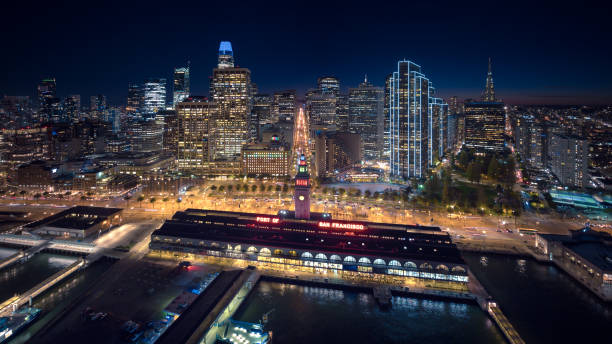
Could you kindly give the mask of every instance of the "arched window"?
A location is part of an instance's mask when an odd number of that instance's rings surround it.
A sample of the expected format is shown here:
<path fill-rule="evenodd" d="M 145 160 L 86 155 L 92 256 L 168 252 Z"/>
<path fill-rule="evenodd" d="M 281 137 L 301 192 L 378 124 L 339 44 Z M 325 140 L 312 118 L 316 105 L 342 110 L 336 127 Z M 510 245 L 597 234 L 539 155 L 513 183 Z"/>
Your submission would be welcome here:
<path fill-rule="evenodd" d="M 283 251 L 280 249 L 275 249 L 273 252 L 274 255 L 283 255 Z"/>
<path fill-rule="evenodd" d="M 291 250 L 290 252 L 289 250 L 289 255 L 295 257 L 297 256 L 297 252 L 295 250 Z"/>
<path fill-rule="evenodd" d="M 466 272 L 465 268 L 464 268 L 461 266 L 456 266 L 452 268 L 452 271 L 455 272 L 465 273 Z"/>
<path fill-rule="evenodd" d="M 411 269 L 416 269 L 417 267 L 417 265 L 413 262 L 411 262 L 409 261 L 404 264 L 405 269 L 406 268 Z"/>
<path fill-rule="evenodd" d="M 396 260 L 392 260 L 389 262 L 389 266 L 397 266 L 401 267 L 401 263 Z"/>
<path fill-rule="evenodd" d="M 442 270 L 447 271 L 450 269 L 445 265 L 441 264 L 437 266 L 436 265 L 436 270 Z"/>
<path fill-rule="evenodd" d="M 319 253 L 317 255 L 316 253 L 315 259 L 327 260 L 327 258 L 325 254 Z"/>
<path fill-rule="evenodd" d="M 422 269 L 427 270 L 431 270 L 432 268 L 431 264 L 427 263 L 422 263 L 424 264 L 421 264 L 419 268 Z"/>
<path fill-rule="evenodd" d="M 342 260 L 340 256 L 336 255 L 331 255 L 330 260 L 335 261 L 340 261 Z"/>
<path fill-rule="evenodd" d="M 344 262 L 351 263 L 355 263 L 356 261 L 356 259 L 355 258 L 351 256 L 348 256 L 344 258 Z"/>
<path fill-rule="evenodd" d="M 375 259 L 373 263 L 375 265 L 384 265 L 382 266 L 386 265 L 385 261 L 381 259 Z"/>
<path fill-rule="evenodd" d="M 313 257 L 313 255 L 309 252 L 306 252 L 302 253 L 301 257 L 303 258 L 312 259 Z"/>
<path fill-rule="evenodd" d="M 359 263 L 364 264 L 371 264 L 371 262 L 368 258 L 364 257 L 363 257 L 359 259 Z"/>
<path fill-rule="evenodd" d="M 237 245 L 234 247 L 234 251 L 236 252 L 240 252 L 241 250 L 241 245 Z"/>
<path fill-rule="evenodd" d="M 260 251 L 260 255 L 265 256 L 270 256 L 271 254 L 271 253 L 270 249 L 266 248 L 262 248 Z"/>
<path fill-rule="evenodd" d="M 248 248 L 247 251 L 249 253 L 256 253 L 258 252 L 257 248 L 256 248 L 252 246 Z"/>

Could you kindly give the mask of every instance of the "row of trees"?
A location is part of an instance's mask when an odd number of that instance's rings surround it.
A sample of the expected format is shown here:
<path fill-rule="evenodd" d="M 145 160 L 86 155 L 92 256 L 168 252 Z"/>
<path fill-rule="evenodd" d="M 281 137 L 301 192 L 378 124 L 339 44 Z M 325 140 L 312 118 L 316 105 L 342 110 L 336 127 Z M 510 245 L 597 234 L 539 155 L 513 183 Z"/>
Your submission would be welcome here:
<path fill-rule="evenodd" d="M 500 154 L 488 153 L 484 155 L 475 155 L 474 151 L 467 149 L 463 149 L 458 155 L 456 159 L 452 159 L 453 167 L 463 172 L 468 180 L 479 184 L 483 175 L 489 180 L 496 181 L 506 187 L 511 187 L 516 181 L 516 161 L 510 154 Z"/>
<path fill-rule="evenodd" d="M 478 185 L 453 181 L 450 168 L 445 168 L 441 170 L 440 175 L 434 173 L 430 175 L 424 184 L 424 189 L 421 195 L 415 198 L 414 201 L 424 206 L 432 206 L 451 207 L 467 211 L 479 212 L 491 210 L 498 213 L 511 211 L 516 213 L 521 211 L 520 196 L 512 191 L 512 187 L 503 187 L 499 184 L 495 187 L 484 185 Z"/>
<path fill-rule="evenodd" d="M 211 191 L 215 192 L 217 191 L 221 193 L 225 192 L 229 193 L 236 192 L 265 192 L 290 192 L 288 191 L 294 187 L 287 184 L 282 185 L 269 185 L 267 186 L 262 184 L 258 185 L 238 184 L 234 185 L 228 184 L 230 185 L 219 185 L 221 186 L 212 185 L 210 188 Z"/>

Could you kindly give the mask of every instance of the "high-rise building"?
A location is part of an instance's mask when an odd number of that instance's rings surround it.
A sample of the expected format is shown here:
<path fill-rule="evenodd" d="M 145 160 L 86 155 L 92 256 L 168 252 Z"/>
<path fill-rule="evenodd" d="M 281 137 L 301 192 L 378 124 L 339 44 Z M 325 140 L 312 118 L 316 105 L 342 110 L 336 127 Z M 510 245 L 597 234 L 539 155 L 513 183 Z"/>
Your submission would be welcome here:
<path fill-rule="evenodd" d="M 128 130 L 128 134 L 130 141 L 130 145 L 133 152 L 157 152 L 162 151 L 163 145 L 163 125 L 152 119 L 143 119 L 141 120 L 136 120 L 133 122 Z"/>
<path fill-rule="evenodd" d="M 460 115 L 454 114 L 449 114 L 447 118 L 447 122 L 446 141 L 447 144 L 445 149 L 452 150 L 456 147 L 458 142 L 457 141 L 458 137 L 457 136 L 457 126 L 458 116 Z"/>
<path fill-rule="evenodd" d="M 160 78 L 158 79 L 150 79 L 146 80 L 143 86 L 143 100 L 142 113 L 147 116 L 154 115 L 158 111 L 164 109 L 166 105 L 166 78 Z"/>
<path fill-rule="evenodd" d="M 391 93 L 393 89 L 392 87 L 393 73 L 387 75 L 385 79 L 384 96 L 384 104 L 383 115 L 384 119 L 383 148 L 383 159 L 389 161 L 390 157 L 390 105 Z"/>
<path fill-rule="evenodd" d="M 330 92 L 323 92 L 319 89 L 311 90 L 306 94 L 306 112 L 310 122 L 313 125 L 337 125 L 337 120 L 336 101 L 337 99 L 335 94 Z"/>
<path fill-rule="evenodd" d="M 377 160 L 381 158 L 384 135 L 384 121 L 383 117 L 384 97 L 384 92 L 382 88 L 374 86 L 368 82 L 366 75 L 363 82 L 356 88 L 350 88 L 349 93 L 349 132 L 360 135 L 362 142 L 363 151 L 362 156 L 367 160 Z"/>
<path fill-rule="evenodd" d="M 106 96 L 99 94 L 90 97 L 90 113 L 89 118 L 96 120 L 103 120 L 106 116 L 107 107 Z"/>
<path fill-rule="evenodd" d="M 296 90 L 287 90 L 285 91 L 275 92 L 273 96 L 272 115 L 274 122 L 288 122 L 293 123 L 296 112 Z"/>
<path fill-rule="evenodd" d="M 572 135 L 553 134 L 550 140 L 549 153 L 550 151 L 550 167 L 552 172 L 559 180 L 562 185 L 571 187 L 584 188 L 588 186 L 589 145 L 587 140 L 578 136 Z"/>
<path fill-rule="evenodd" d="M 258 119 L 260 125 L 272 123 L 272 115 L 273 99 L 270 95 L 266 94 L 257 94 L 253 96 L 253 105 L 252 112 L 256 113 L 255 117 Z"/>
<path fill-rule="evenodd" d="M 57 122 L 61 121 L 61 106 L 60 101 L 56 94 L 56 80 L 52 77 L 47 79 L 43 79 L 39 84 L 37 89 L 38 91 L 39 111 L 36 120 L 38 122 L 47 122 L 45 121 Z"/>
<path fill-rule="evenodd" d="M 338 94 L 336 101 L 336 125 L 338 130 L 342 132 L 349 132 L 349 96 L 346 94 Z"/>
<path fill-rule="evenodd" d="M 189 65 L 186 67 L 174 68 L 173 98 L 173 107 L 177 104 L 182 101 L 190 95 L 190 67 Z"/>
<path fill-rule="evenodd" d="M 219 67 L 214 69 L 210 89 L 210 94 L 218 109 L 217 113 L 210 126 L 210 138 L 212 142 L 210 153 L 212 160 L 220 164 L 224 162 L 231 163 L 240 162 L 242 146 L 247 143 L 252 103 L 251 86 L 251 74 L 249 69 L 233 67 L 233 54 L 228 55 L 231 51 L 231 44 L 227 42 L 221 42 L 219 53 Z M 239 164 L 234 166 L 239 168 Z M 229 61 L 228 56 L 232 57 Z"/>
<path fill-rule="evenodd" d="M 503 103 L 496 101 L 491 68 L 491 62 L 489 58 L 489 66 L 486 85 L 483 98 L 481 102 L 472 101 L 464 103 L 465 123 L 465 146 L 479 151 L 500 151 L 504 149 L 504 133 L 506 121 L 505 107 Z"/>
<path fill-rule="evenodd" d="M 428 157 L 430 164 L 440 160 L 444 154 L 447 144 L 448 108 L 448 104 L 445 103 L 443 99 L 434 97 L 434 88 L 430 86 L 430 109 L 429 122 L 428 126 L 429 130 L 428 136 L 430 137 L 428 150 L 429 156 Z"/>
<path fill-rule="evenodd" d="M 178 168 L 183 173 L 199 175 L 206 175 L 210 173 L 210 167 L 211 153 L 209 148 L 211 143 L 210 134 L 210 126 L 216 116 L 217 110 L 216 104 L 210 102 L 203 98 L 199 98 L 191 97 L 176 105 L 177 121 L 177 126 L 176 139 L 177 145 L 176 149 Z"/>
<path fill-rule="evenodd" d="M 130 83 L 128 87 L 128 93 L 126 111 L 129 115 L 133 116 L 141 111 L 143 106 L 143 87 L 139 84 Z"/>
<path fill-rule="evenodd" d="M 317 81 L 318 88 L 321 92 L 326 93 L 331 93 L 337 96 L 338 95 L 340 94 L 340 85 L 339 81 L 336 77 L 330 76 L 326 76 L 322 77 L 319 77 Z"/>
<path fill-rule="evenodd" d="M 222 41 L 219 46 L 218 63 L 218 69 L 233 68 L 234 66 L 234 60 L 232 47 L 231 42 L 227 41 Z"/>
<path fill-rule="evenodd" d="M 465 142 L 465 146 L 481 152 L 486 151 L 500 151 L 504 149 L 505 110 L 502 102 L 466 102 L 464 108 Z"/>
<path fill-rule="evenodd" d="M 488 102 L 494 102 L 496 101 L 495 94 L 491 62 L 491 58 L 489 58 L 488 65 L 488 71 L 487 75 L 485 91 L 483 99 L 483 101 Z"/>
<path fill-rule="evenodd" d="M 81 110 L 81 99 L 80 95 L 68 95 L 64 100 L 63 109 L 66 117 L 68 121 L 73 122 L 78 122 L 80 118 Z"/>
<path fill-rule="evenodd" d="M 530 167 L 538 169 L 544 168 L 547 163 L 547 150 L 548 146 L 547 137 L 548 139 L 547 127 L 542 123 L 538 122 L 533 115 L 519 115 L 514 119 L 513 130 L 516 151 L 521 156 L 521 160 L 525 162 Z"/>
<path fill-rule="evenodd" d="M 390 129 L 390 173 L 392 177 L 401 179 L 416 178 L 423 178 L 430 164 L 428 151 L 429 143 L 429 117 L 430 113 L 429 90 L 429 81 L 421 71 L 421 66 L 407 60 L 398 61 L 397 70 L 393 74 L 390 81 L 391 87 L 389 105 Z"/>

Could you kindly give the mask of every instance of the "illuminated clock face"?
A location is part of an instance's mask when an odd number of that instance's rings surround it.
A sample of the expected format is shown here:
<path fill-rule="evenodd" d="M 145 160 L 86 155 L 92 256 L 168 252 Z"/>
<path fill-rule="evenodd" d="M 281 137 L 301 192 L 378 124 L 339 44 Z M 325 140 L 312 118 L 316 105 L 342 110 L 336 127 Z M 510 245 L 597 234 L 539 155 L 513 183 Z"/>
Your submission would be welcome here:
<path fill-rule="evenodd" d="M 303 195 L 301 195 L 298 197 L 300 201 L 303 201 L 305 199 Z"/>

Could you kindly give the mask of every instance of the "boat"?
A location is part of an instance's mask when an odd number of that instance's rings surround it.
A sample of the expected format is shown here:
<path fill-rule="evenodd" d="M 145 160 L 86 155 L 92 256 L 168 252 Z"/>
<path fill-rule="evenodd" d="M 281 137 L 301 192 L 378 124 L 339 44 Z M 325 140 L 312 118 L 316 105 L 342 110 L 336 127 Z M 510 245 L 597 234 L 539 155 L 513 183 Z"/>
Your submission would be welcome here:
<path fill-rule="evenodd" d="M 41 312 L 40 309 L 28 307 L 25 307 L 20 309 L 5 316 L 0 317 L 0 343 L 7 341 L 9 338 L 14 336 L 24 329 L 36 319 L 37 319 Z"/>

